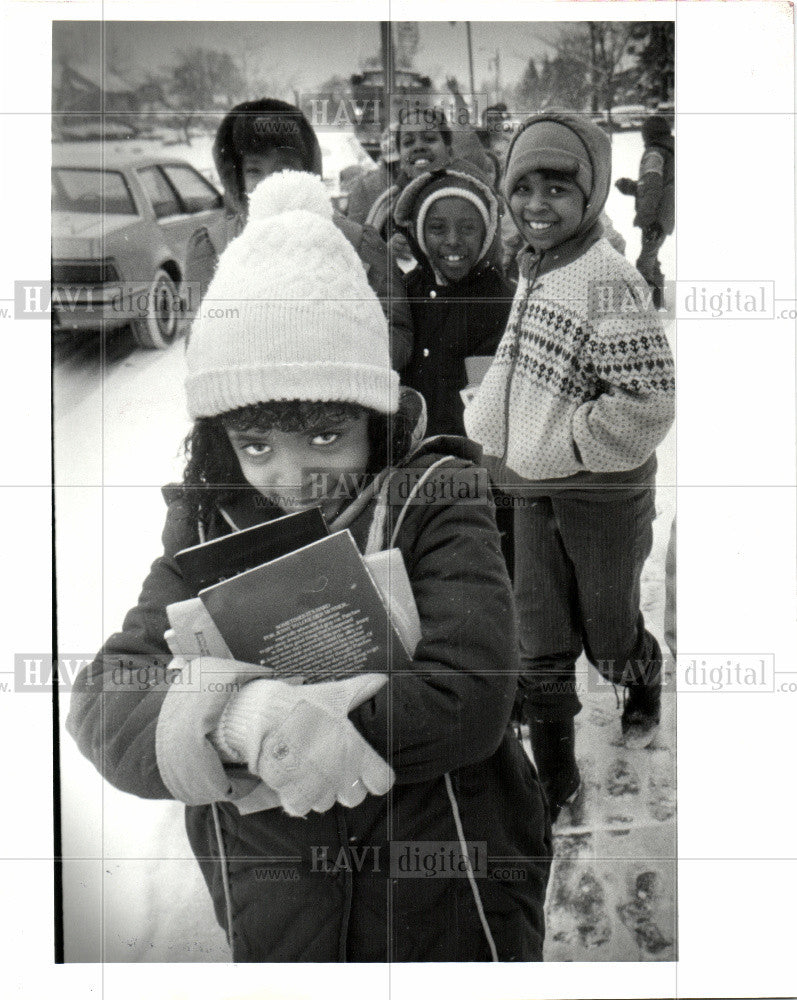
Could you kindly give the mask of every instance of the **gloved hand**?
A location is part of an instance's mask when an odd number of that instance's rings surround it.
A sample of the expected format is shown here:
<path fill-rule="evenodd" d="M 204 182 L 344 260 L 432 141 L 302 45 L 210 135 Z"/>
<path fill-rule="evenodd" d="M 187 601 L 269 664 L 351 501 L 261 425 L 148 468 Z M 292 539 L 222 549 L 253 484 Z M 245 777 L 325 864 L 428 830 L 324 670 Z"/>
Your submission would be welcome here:
<path fill-rule="evenodd" d="M 337 801 L 349 808 L 360 804 L 368 792 L 377 795 L 387 794 L 395 778 L 391 768 L 360 735 L 347 717 L 350 711 L 372 697 L 388 681 L 385 675 L 363 674 L 345 680 L 298 686 L 275 680 L 257 680 L 246 685 L 233 699 L 222 717 L 218 731 L 222 738 L 279 798 L 281 806 L 291 815 L 304 817 L 309 811 L 325 812 Z"/>
<path fill-rule="evenodd" d="M 388 243 L 390 253 L 393 259 L 398 262 L 405 263 L 413 261 L 414 259 L 412 251 L 406 237 L 400 231 L 393 234 Z"/>
<path fill-rule="evenodd" d="M 637 182 L 629 178 L 620 178 L 615 182 L 615 186 L 622 194 L 631 196 L 637 194 Z"/>

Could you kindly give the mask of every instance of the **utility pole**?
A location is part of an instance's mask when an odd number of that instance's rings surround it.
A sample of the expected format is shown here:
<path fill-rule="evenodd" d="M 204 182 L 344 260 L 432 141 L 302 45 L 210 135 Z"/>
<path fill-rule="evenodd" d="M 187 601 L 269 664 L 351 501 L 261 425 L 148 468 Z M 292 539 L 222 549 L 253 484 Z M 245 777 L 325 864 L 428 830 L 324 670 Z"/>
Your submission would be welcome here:
<path fill-rule="evenodd" d="M 471 21 L 465 21 L 466 29 L 469 72 L 470 89 L 471 99 L 471 104 L 473 104 L 475 97 L 475 84 L 473 60 Z"/>
<path fill-rule="evenodd" d="M 381 55 L 383 70 L 383 84 L 384 122 L 389 125 L 391 118 L 391 108 L 392 98 L 395 88 L 394 63 L 394 56 L 391 21 L 380 22 L 380 35 Z"/>

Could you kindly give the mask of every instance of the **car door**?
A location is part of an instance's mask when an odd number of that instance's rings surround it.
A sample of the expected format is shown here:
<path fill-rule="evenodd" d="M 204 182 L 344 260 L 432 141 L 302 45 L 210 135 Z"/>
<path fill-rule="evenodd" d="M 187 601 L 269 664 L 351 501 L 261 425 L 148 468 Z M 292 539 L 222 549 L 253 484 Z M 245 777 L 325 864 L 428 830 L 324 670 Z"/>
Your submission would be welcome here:
<path fill-rule="evenodd" d="M 164 163 L 138 168 L 138 178 L 151 203 L 163 237 L 181 270 L 186 311 L 190 314 L 195 310 L 205 291 L 215 268 L 216 262 L 227 241 L 227 226 L 222 198 L 218 191 L 187 163 Z"/>
<path fill-rule="evenodd" d="M 193 283 L 201 300 L 213 275 L 218 257 L 228 242 L 228 220 L 222 197 L 215 187 L 190 165 L 182 163 L 162 164 L 163 173 L 174 189 L 185 212 L 193 221 L 188 244 L 185 249 L 184 268 L 186 281 Z"/>
<path fill-rule="evenodd" d="M 173 257 L 182 267 L 185 245 L 193 229 L 193 218 L 186 213 L 175 190 L 166 177 L 159 165 L 149 165 L 137 169 L 136 174 L 142 189 L 151 205 L 163 239 Z"/>

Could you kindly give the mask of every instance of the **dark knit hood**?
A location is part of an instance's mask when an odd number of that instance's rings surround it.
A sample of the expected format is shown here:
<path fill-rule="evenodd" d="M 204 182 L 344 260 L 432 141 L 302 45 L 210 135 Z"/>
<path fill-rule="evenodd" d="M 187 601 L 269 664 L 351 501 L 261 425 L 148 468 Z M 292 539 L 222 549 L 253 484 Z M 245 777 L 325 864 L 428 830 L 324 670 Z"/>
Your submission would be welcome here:
<path fill-rule="evenodd" d="M 516 142 L 530 125 L 540 121 L 554 121 L 572 130 L 582 142 L 588 153 L 592 175 L 591 190 L 580 226 L 570 239 L 538 256 L 530 247 L 526 246 L 518 253 L 519 272 L 527 278 L 532 271 L 538 276 L 550 270 L 564 266 L 581 255 L 603 236 L 603 225 L 600 218 L 610 191 L 612 166 L 611 157 L 611 142 L 608 135 L 585 116 L 562 113 L 549 113 L 530 117 L 514 136 L 509 148 L 506 161 L 509 165 Z M 506 196 L 507 210 L 521 233 L 522 228 L 510 207 L 508 194 Z"/>
<path fill-rule="evenodd" d="M 674 151 L 674 140 L 669 123 L 665 117 L 660 115 L 653 115 L 645 120 L 641 129 L 642 138 L 646 146 L 657 146 Z"/>
<path fill-rule="evenodd" d="M 572 130 L 583 144 L 589 157 L 592 173 L 591 193 L 586 202 L 582 223 L 572 239 L 579 240 L 597 224 L 609 194 L 611 181 L 611 143 L 608 135 L 585 116 L 563 113 L 547 113 L 533 116 L 526 120 L 511 142 L 506 159 L 507 171 L 519 139 L 528 127 L 538 122 L 556 122 Z M 516 225 L 518 222 L 509 208 Z M 507 194 L 507 204 L 509 204 L 509 194 Z"/>
<path fill-rule="evenodd" d="M 242 161 L 245 154 L 262 155 L 276 148 L 287 148 L 299 154 L 304 171 L 322 175 L 321 149 L 311 125 L 299 108 L 281 100 L 265 98 L 236 105 L 223 119 L 217 131 L 213 147 L 213 157 L 229 207 L 239 214 L 245 214 L 247 202 L 242 175 Z"/>

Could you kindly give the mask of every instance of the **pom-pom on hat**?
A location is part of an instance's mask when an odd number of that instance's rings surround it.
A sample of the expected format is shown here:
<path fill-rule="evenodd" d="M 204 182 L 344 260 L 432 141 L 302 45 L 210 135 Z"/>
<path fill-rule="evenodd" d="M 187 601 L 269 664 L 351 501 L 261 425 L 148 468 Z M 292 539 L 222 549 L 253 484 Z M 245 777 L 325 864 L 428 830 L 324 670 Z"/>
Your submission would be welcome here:
<path fill-rule="evenodd" d="M 223 251 L 186 351 L 186 392 L 190 417 L 211 417 L 255 403 L 294 400 L 353 403 L 383 413 L 397 412 L 399 379 L 390 366 L 388 324 L 355 250 L 332 221 L 332 207 L 321 178 L 307 173 L 287 171 L 265 178 L 250 196 L 249 218 L 243 232 Z"/>

